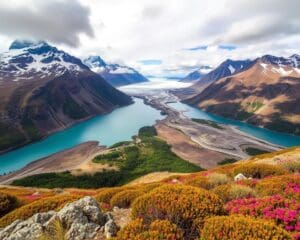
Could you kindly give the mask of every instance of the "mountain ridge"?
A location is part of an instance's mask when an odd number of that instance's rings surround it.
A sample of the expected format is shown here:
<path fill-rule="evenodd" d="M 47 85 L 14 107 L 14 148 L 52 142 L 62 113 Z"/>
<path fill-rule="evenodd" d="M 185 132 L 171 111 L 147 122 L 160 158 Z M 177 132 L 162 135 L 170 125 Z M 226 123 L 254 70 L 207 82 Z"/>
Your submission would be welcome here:
<path fill-rule="evenodd" d="M 216 79 L 194 96 L 185 100 L 186 103 L 197 106 L 206 111 L 214 113 L 222 116 L 244 121 L 256 125 L 273 130 L 294 134 L 300 134 L 300 110 L 298 106 L 300 99 L 297 93 L 300 89 L 300 59 L 297 54 L 287 58 L 277 57 L 270 55 L 265 55 L 252 61 L 247 67 L 235 72 L 234 74 Z"/>
<path fill-rule="evenodd" d="M 0 130 L 1 134 L 0 143 L 0 150 L 4 151 L 44 137 L 60 129 L 63 129 L 70 125 L 96 115 L 111 112 L 114 108 L 130 104 L 132 101 L 130 97 L 114 88 L 109 84 L 100 76 L 92 71 L 77 58 L 44 42 L 39 42 L 35 43 L 14 41 L 8 52 L 0 54 L 0 91 L 1 95 L 0 116 Z"/>

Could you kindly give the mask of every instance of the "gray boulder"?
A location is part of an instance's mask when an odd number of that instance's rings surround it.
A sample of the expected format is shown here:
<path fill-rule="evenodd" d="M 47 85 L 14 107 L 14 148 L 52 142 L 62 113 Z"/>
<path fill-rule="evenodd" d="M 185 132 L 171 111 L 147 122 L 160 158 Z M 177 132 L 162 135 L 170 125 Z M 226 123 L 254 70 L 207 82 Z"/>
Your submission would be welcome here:
<path fill-rule="evenodd" d="M 65 232 L 65 238 L 72 240 L 89 240 L 100 234 L 110 237 L 115 235 L 117 231 L 117 227 L 113 219 L 110 215 L 103 213 L 99 207 L 95 199 L 91 197 L 85 197 L 77 201 L 68 204 L 58 212 L 50 211 L 46 213 L 39 213 L 24 221 L 17 220 L 5 228 L 0 230 L 0 240 L 22 240 L 26 239 L 35 240 L 39 239 L 45 229 L 49 229 L 54 221 L 59 221 Z"/>

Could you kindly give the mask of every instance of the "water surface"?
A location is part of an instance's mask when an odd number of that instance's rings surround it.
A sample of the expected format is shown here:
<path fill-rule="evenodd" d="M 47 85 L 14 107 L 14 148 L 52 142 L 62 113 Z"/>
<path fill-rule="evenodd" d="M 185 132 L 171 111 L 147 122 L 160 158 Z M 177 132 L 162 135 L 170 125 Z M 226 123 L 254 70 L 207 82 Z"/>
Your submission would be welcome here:
<path fill-rule="evenodd" d="M 48 156 L 52 154 L 75 146 L 76 145 L 89 141 L 99 141 L 101 145 L 105 145 L 109 146 L 119 141 L 130 140 L 132 136 L 136 134 L 141 127 L 154 124 L 156 120 L 164 118 L 160 114 L 160 112 L 149 106 L 145 105 L 141 99 L 134 98 L 135 103 L 131 105 L 117 109 L 109 114 L 95 117 L 86 121 L 79 123 L 65 130 L 56 133 L 40 141 L 9 152 L 0 156 L 0 174 L 7 173 L 11 171 L 17 170 L 23 167 L 27 164 L 35 160 Z"/>
<path fill-rule="evenodd" d="M 170 103 L 169 105 L 174 108 L 178 110 L 185 110 L 184 115 L 191 118 L 196 118 L 209 120 L 224 124 L 231 125 L 238 127 L 242 131 L 253 136 L 267 141 L 271 143 L 287 147 L 295 146 L 300 145 L 300 136 L 296 136 L 272 131 L 262 128 L 258 127 L 239 121 L 229 119 L 225 118 L 209 113 L 197 108 L 188 105 L 180 102 Z"/>

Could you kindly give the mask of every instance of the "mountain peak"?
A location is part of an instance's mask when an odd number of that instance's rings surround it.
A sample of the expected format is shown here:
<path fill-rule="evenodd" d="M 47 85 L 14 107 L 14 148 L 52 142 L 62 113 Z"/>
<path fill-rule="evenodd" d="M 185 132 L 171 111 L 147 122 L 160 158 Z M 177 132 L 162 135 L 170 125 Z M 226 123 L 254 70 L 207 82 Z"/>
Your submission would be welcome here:
<path fill-rule="evenodd" d="M 103 59 L 99 56 L 90 56 L 83 61 L 87 66 L 92 67 L 105 67 L 107 65 Z"/>
<path fill-rule="evenodd" d="M 50 46 L 44 41 L 39 41 L 23 40 L 14 40 L 11 44 L 9 48 L 9 50 L 17 49 L 21 49 L 30 47 L 40 45 Z"/>

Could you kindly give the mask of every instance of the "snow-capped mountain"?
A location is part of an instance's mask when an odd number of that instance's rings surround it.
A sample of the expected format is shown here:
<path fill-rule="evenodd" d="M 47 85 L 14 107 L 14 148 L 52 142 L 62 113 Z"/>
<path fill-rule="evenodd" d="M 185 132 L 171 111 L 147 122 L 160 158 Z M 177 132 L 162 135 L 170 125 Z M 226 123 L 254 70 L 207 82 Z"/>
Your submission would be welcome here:
<path fill-rule="evenodd" d="M 131 98 L 113 87 L 109 84 L 100 76 L 92 71 L 77 58 L 44 42 L 16 41 L 10 45 L 9 51 L 0 54 L 0 97 L 1 101 L 0 114 L 0 151 L 8 149 L 37 139 L 46 136 L 54 131 L 64 128 L 77 121 L 88 118 L 95 115 L 106 113 L 119 106 L 127 105 L 131 103 Z"/>
<path fill-rule="evenodd" d="M 247 65 L 244 61 L 226 61 L 213 71 L 219 74 L 213 81 L 198 93 L 191 98 L 186 100 L 187 103 L 195 105 L 209 112 L 235 119 L 246 121 L 252 124 L 265 127 L 273 130 L 300 135 L 300 125 L 299 121 L 300 117 L 300 66 L 299 55 L 293 55 L 287 58 L 266 55 L 251 61 L 247 61 Z M 204 77 L 195 84 L 201 84 Z"/>
<path fill-rule="evenodd" d="M 85 70 L 89 70 L 88 67 L 83 64 L 80 59 L 74 57 L 64 52 L 59 50 L 55 47 L 48 45 L 46 42 L 14 41 L 11 45 L 8 52 L 0 53 L 0 81 L 4 81 L 11 80 L 15 81 L 33 79 L 42 79 L 61 75 L 67 71 L 72 71 L 75 75 Z"/>
<path fill-rule="evenodd" d="M 199 80 L 196 80 L 194 87 L 200 92 L 213 82 L 221 78 L 229 76 L 237 73 L 244 70 L 248 69 L 254 62 L 250 60 L 237 61 L 228 59 L 222 63 L 216 68 L 200 78 Z"/>
<path fill-rule="evenodd" d="M 187 76 L 180 80 L 182 82 L 192 82 L 200 80 L 200 79 L 208 73 L 213 70 L 210 66 L 201 66 L 200 68 L 195 71 L 192 72 L 187 75 Z"/>
<path fill-rule="evenodd" d="M 84 64 L 91 68 L 91 70 L 97 73 L 101 76 L 107 81 L 114 86 L 119 86 L 131 84 L 136 83 L 144 82 L 148 81 L 148 79 L 144 77 L 144 76 L 134 69 L 130 67 L 117 64 L 107 64 L 101 57 L 97 56 L 91 56 L 83 60 Z"/>

